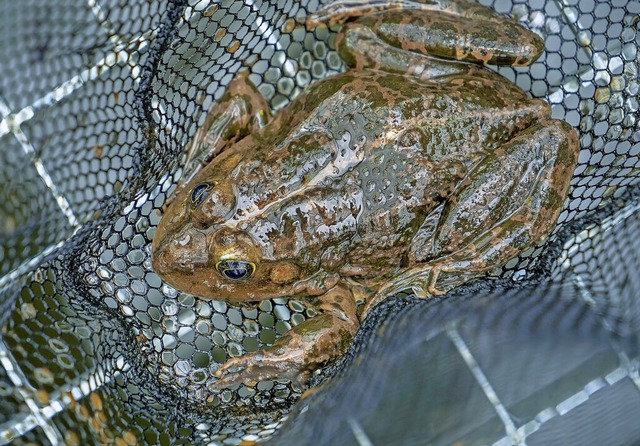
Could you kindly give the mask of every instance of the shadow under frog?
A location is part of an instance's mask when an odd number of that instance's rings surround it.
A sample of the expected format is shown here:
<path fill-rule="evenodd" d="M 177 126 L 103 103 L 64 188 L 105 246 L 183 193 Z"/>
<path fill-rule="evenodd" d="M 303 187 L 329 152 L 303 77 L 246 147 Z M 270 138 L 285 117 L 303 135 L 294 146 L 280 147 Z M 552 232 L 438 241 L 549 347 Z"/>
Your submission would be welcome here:
<path fill-rule="evenodd" d="M 528 65 L 543 51 L 543 42 L 535 34 L 471 1 L 388 3 L 378 5 L 337 2 L 309 18 L 308 22 L 345 22 L 336 40 L 337 50 L 351 69 L 315 84 L 272 119 L 266 103 L 242 74 L 213 109 L 189 146 L 190 166 L 208 163 L 180 189 L 160 223 L 153 244 L 154 271 L 174 287 L 203 298 L 240 302 L 282 297 L 304 299 L 319 315 L 296 326 L 270 347 L 226 361 L 216 373 L 218 390 L 242 382 L 250 386 L 261 380 L 286 377 L 304 382 L 311 371 L 346 351 L 364 316 L 376 303 L 405 289 L 421 297 L 436 295 L 497 268 L 547 237 L 561 212 L 578 155 L 577 133 L 565 122 L 550 119 L 550 105 L 529 95 L 481 64 Z M 366 302 L 360 312 L 358 302 Z"/>

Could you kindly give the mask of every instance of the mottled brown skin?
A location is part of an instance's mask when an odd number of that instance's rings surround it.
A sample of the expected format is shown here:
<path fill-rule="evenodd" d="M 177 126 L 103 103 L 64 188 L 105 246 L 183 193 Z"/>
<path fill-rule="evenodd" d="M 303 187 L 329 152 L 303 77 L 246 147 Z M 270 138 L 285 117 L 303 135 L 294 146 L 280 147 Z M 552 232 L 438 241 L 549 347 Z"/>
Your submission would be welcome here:
<path fill-rule="evenodd" d="M 456 1 L 446 4 L 401 2 L 376 6 L 342 2 L 311 17 L 309 21 L 356 18 L 344 25 L 337 41 L 339 52 L 352 69 L 316 84 L 266 125 L 265 105 L 243 76 L 233 82 L 227 97 L 208 114 L 207 123 L 190 149 L 219 154 L 177 195 L 160 224 L 153 243 L 153 262 L 156 272 L 174 287 L 204 298 L 240 302 L 286 296 L 305 299 L 320 315 L 295 327 L 271 347 L 227 361 L 218 371 L 218 389 L 242 382 L 251 385 L 263 379 L 290 377 L 304 382 L 311 370 L 346 351 L 364 316 L 378 302 L 408 288 L 423 297 L 440 294 L 498 267 L 548 237 L 561 211 L 578 155 L 577 133 L 566 123 L 550 119 L 550 105 L 530 97 L 515 85 L 478 64 L 528 64 L 537 58 L 544 45 L 536 35 L 472 2 Z M 356 300 L 366 300 L 363 314 L 358 314 Z M 220 138 L 229 129 L 234 138 Z"/>

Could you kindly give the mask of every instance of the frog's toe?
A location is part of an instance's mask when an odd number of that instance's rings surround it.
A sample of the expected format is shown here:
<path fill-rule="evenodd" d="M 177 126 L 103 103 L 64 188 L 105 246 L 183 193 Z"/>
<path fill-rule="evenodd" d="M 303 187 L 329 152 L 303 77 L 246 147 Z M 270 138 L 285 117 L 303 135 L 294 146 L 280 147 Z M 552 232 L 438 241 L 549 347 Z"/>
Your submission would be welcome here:
<path fill-rule="evenodd" d="M 278 379 L 290 379 L 301 385 L 305 383 L 308 377 L 305 373 L 300 371 L 298 365 L 285 360 L 281 357 L 271 355 L 261 351 L 257 351 L 243 356 L 232 358 L 225 362 L 214 374 L 218 379 L 210 388 L 214 391 L 219 391 L 237 384 L 243 384 L 249 387 L 255 386 L 258 382 L 267 380 Z"/>
<path fill-rule="evenodd" d="M 425 272 L 419 273 L 410 281 L 412 282 L 411 289 L 415 296 L 422 298 L 427 298 L 433 296 L 438 296 L 446 293 L 442 290 L 437 288 L 436 285 L 440 272 L 440 267 L 435 266 Z"/>
<path fill-rule="evenodd" d="M 428 285 L 415 285 L 411 287 L 411 289 L 414 295 L 419 298 L 426 298 L 434 296 L 437 296 L 445 294 L 445 292 L 437 288 L 432 284 Z"/>
<path fill-rule="evenodd" d="M 431 272 L 429 280 L 427 286 L 427 290 L 430 296 L 439 296 L 445 294 L 445 291 L 436 287 L 437 282 L 440 275 L 441 271 L 446 270 L 441 267 L 434 267 Z"/>
<path fill-rule="evenodd" d="M 411 290 L 416 297 L 421 298 L 425 298 L 429 297 L 429 293 L 428 290 L 419 285 L 413 285 L 412 287 L 411 285 Z"/>
<path fill-rule="evenodd" d="M 261 380 L 261 376 L 265 374 L 265 364 L 261 364 L 261 355 L 254 355 L 251 354 L 233 358 L 225 362 L 221 367 L 216 370 L 214 376 L 218 378 L 214 386 L 220 389 L 229 387 L 235 384 L 244 384 L 250 387 L 254 385 Z"/>

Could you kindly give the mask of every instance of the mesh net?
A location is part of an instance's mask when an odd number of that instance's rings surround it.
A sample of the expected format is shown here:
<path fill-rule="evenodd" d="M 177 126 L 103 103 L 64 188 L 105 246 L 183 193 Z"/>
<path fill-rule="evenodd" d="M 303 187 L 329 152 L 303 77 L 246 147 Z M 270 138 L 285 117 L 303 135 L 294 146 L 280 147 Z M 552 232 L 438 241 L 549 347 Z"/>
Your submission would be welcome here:
<path fill-rule="evenodd" d="M 195 298 L 164 285 L 150 266 L 150 245 L 163 203 L 174 191 L 185 161 L 184 147 L 241 67 L 250 68 L 250 78 L 277 113 L 310 83 L 345 69 L 333 46 L 337 28 L 306 30 L 294 21 L 321 7 L 318 1 L 164 1 L 53 0 L 46 2 L 0 2 L 0 397 L 0 444 L 237 444 L 271 438 L 301 391 L 288 380 L 264 382 L 255 388 L 237 386 L 218 395 L 207 390 L 216 369 L 227 358 L 259 349 L 313 314 L 302 302 L 276 298 L 247 308 Z M 362 328 L 349 355 L 315 378 L 335 377 L 332 385 L 297 406 L 293 420 L 277 433 L 276 444 L 361 444 L 490 443 L 629 444 L 639 441 L 640 431 L 629 416 L 640 408 L 638 274 L 639 157 L 637 20 L 640 4 L 636 1 L 517 1 L 482 1 L 545 37 L 546 53 L 530 67 L 496 69 L 535 97 L 546 98 L 554 116 L 580 129 L 581 153 L 568 198 L 551 241 L 522 254 L 494 274 L 496 280 L 469 284 L 446 299 L 427 302 L 401 297 L 377 309 Z"/>

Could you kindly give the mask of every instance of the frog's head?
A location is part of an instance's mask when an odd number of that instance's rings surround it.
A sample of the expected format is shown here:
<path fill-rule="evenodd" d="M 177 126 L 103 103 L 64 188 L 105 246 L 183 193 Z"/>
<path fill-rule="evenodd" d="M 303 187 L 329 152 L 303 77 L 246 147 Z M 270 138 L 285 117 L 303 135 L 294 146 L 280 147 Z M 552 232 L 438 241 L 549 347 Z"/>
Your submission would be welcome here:
<path fill-rule="evenodd" d="M 336 274 L 335 268 L 325 268 L 321 263 L 324 241 L 309 224 L 320 225 L 327 219 L 329 225 L 352 215 L 350 206 L 342 206 L 348 215 L 335 214 L 333 203 L 344 195 L 343 190 L 331 186 L 363 158 L 363 149 L 356 152 L 345 138 L 344 121 L 340 116 L 331 118 L 330 123 L 339 127 L 339 142 L 326 121 L 330 111 L 338 108 L 344 96 L 338 96 L 328 105 L 311 104 L 313 117 L 295 108 L 285 111 L 259 133 L 250 135 L 224 150 L 200 171 L 178 194 L 166 211 L 156 231 L 152 246 L 154 270 L 167 282 L 180 290 L 205 298 L 239 301 L 251 301 L 279 297 L 289 297 L 306 293 L 318 295 L 330 288 Z M 328 95 L 343 84 L 338 84 L 322 94 Z M 348 237 L 353 235 L 342 230 L 338 235 Z"/>
<path fill-rule="evenodd" d="M 305 267 L 297 264 L 293 255 L 287 255 L 286 247 L 267 236 L 261 237 L 242 229 L 244 220 L 238 216 L 243 205 L 238 202 L 236 191 L 239 187 L 238 171 L 242 166 L 243 156 L 223 153 L 217 160 L 181 191 L 166 211 L 156 231 L 152 247 L 152 258 L 154 269 L 161 278 L 176 288 L 203 298 L 237 301 L 251 301 L 274 297 L 291 296 L 302 292 L 304 275 L 309 275 Z"/>
<path fill-rule="evenodd" d="M 204 298 L 238 301 L 253 301 L 272 297 L 289 296 L 299 292 L 300 267 L 291 261 L 267 259 L 258 243 L 248 233 L 223 226 L 214 229 L 204 230 L 196 228 L 192 225 L 185 225 L 180 231 L 154 243 L 153 256 L 154 269 L 164 280 L 176 288 Z"/>

